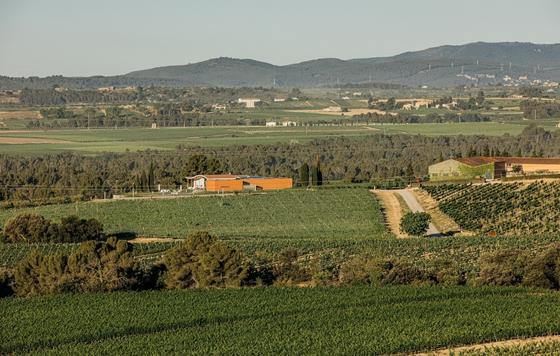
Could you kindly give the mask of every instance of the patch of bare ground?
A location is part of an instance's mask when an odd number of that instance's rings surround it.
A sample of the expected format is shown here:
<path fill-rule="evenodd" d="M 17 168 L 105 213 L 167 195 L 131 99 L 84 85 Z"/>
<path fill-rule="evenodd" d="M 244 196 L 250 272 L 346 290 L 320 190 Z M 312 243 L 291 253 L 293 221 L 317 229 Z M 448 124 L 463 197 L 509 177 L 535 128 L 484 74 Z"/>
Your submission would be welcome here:
<path fill-rule="evenodd" d="M 324 109 L 318 109 L 316 110 L 310 109 L 306 110 L 285 110 L 289 112 L 300 113 L 321 114 L 325 115 L 338 116 L 351 116 L 364 114 L 373 113 L 383 115 L 387 114 L 387 112 L 376 109 L 350 109 L 346 112 L 336 111 L 327 111 Z M 396 116 L 398 114 L 393 112 L 389 112 L 390 115 Z"/>
<path fill-rule="evenodd" d="M 437 201 L 430 196 L 427 192 L 419 188 L 411 189 L 417 200 L 426 212 L 430 214 L 432 218 L 432 222 L 439 231 L 443 234 L 451 232 L 458 232 L 462 235 L 473 235 L 473 232 L 464 230 L 460 228 L 454 220 L 444 213 L 439 209 Z"/>
<path fill-rule="evenodd" d="M 529 338 L 519 338 L 507 340 L 483 343 L 438 350 L 431 352 L 420 353 L 414 354 L 418 356 L 433 356 L 456 355 L 483 352 L 486 354 L 492 354 L 496 353 L 497 349 L 501 349 L 515 347 L 524 346 L 532 344 L 536 344 L 556 342 L 560 342 L 560 335 L 556 335 L 552 336 L 545 336 Z"/>
<path fill-rule="evenodd" d="M 386 224 L 392 233 L 398 238 L 404 238 L 409 237 L 400 231 L 400 221 L 403 215 L 405 210 L 406 204 L 400 201 L 398 196 L 394 192 L 386 190 L 372 190 L 371 192 L 376 195 L 383 209 L 383 212 Z"/>
<path fill-rule="evenodd" d="M 149 237 L 137 237 L 135 238 L 127 241 L 134 244 L 143 244 L 161 242 L 172 242 L 176 241 L 176 239 L 170 238 Z"/>
<path fill-rule="evenodd" d="M 31 138 L 12 137 L 0 137 L 0 144 L 62 144 L 71 143 L 68 141 L 61 140 L 55 139 Z"/>
<path fill-rule="evenodd" d="M 0 111 L 0 119 L 40 119 L 43 117 L 42 116 L 39 111 L 25 110 L 16 110 L 12 111 Z"/>

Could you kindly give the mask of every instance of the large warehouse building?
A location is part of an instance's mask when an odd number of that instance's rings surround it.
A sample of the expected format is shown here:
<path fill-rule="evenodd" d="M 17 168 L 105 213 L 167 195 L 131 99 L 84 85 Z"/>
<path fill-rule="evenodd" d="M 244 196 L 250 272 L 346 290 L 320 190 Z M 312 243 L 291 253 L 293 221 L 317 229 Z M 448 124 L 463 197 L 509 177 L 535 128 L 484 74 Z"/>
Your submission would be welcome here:
<path fill-rule="evenodd" d="M 248 191 L 267 190 L 279 190 L 292 188 L 293 182 L 291 178 L 275 178 L 248 176 L 236 175 L 231 175 L 199 175 L 186 178 L 187 184 L 187 188 L 196 191 L 223 192 L 232 192 L 248 190 Z"/>
<path fill-rule="evenodd" d="M 469 157 L 467 158 L 458 158 L 446 160 L 429 166 L 429 176 L 432 181 L 465 180 L 480 178 L 487 179 L 498 179 L 507 176 L 518 175 L 551 174 L 560 173 L 560 158 L 498 157 Z"/>

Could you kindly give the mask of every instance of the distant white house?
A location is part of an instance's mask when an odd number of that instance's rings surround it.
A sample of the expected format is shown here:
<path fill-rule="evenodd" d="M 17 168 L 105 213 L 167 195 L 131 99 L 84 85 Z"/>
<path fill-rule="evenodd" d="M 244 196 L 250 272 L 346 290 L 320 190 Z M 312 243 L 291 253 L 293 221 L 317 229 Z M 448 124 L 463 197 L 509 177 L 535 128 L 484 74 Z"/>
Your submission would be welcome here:
<path fill-rule="evenodd" d="M 266 122 L 265 126 L 268 127 L 276 127 L 277 125 L 278 124 L 274 121 L 268 121 L 270 122 Z"/>
<path fill-rule="evenodd" d="M 325 108 L 321 111 L 328 112 L 342 112 L 342 108 L 337 106 L 332 106 L 330 107 Z"/>
<path fill-rule="evenodd" d="M 414 107 L 414 105 L 410 103 L 406 103 L 408 104 L 404 104 L 403 107 L 404 110 L 412 110 Z"/>
<path fill-rule="evenodd" d="M 291 121 L 283 121 L 282 124 L 282 126 L 286 127 L 297 126 L 297 122 Z"/>
<path fill-rule="evenodd" d="M 347 96 L 345 96 L 341 98 L 344 100 L 348 100 L 351 98 Z"/>
<path fill-rule="evenodd" d="M 238 101 L 238 103 L 243 104 L 248 108 L 255 108 L 256 103 L 262 102 L 261 101 L 260 99 L 252 98 L 239 98 Z"/>
<path fill-rule="evenodd" d="M 274 102 L 284 102 L 287 100 L 284 98 L 274 98 Z"/>
<path fill-rule="evenodd" d="M 227 108 L 228 107 L 224 104 L 216 104 L 218 103 L 212 105 L 212 107 L 213 110 L 226 110 Z"/>

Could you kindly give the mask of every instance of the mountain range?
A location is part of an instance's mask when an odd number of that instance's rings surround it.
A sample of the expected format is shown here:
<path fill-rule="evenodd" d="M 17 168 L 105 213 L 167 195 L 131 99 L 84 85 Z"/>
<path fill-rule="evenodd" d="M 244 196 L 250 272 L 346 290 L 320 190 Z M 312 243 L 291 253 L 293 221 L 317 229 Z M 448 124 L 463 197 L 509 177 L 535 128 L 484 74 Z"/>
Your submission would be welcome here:
<path fill-rule="evenodd" d="M 495 84 L 503 81 L 506 76 L 517 78 L 527 76 L 529 80 L 539 79 L 543 80 L 560 81 L 560 44 L 540 44 L 513 42 L 490 43 L 477 42 L 463 45 L 445 45 L 424 50 L 404 53 L 393 56 L 344 60 L 333 58 L 322 58 L 289 65 L 280 66 L 250 59 L 241 59 L 221 57 L 191 64 L 159 67 L 131 72 L 120 76 L 108 77 L 90 77 L 109 85 L 138 84 L 136 83 L 175 86 L 201 85 L 208 86 L 243 87 L 270 86 L 287 87 L 315 87 L 334 86 L 349 83 L 362 84 L 371 82 L 397 84 L 414 87 L 423 85 L 441 87 L 452 86 L 472 83 L 485 84 Z M 5 77 L 1 77 L 0 87 L 4 87 Z M 82 84 L 87 82 L 87 78 L 73 78 L 81 80 Z M 56 77 L 68 82 L 67 77 Z"/>

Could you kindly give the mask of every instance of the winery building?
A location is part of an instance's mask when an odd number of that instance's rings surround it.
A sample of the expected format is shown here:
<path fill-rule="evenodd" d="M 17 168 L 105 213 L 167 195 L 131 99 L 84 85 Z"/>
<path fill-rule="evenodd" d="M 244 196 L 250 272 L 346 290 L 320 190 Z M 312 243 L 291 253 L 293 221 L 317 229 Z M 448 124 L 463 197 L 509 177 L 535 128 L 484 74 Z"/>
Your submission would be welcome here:
<path fill-rule="evenodd" d="M 465 158 L 456 158 L 447 160 L 431 165 L 428 170 L 431 181 L 466 180 L 479 178 L 491 180 L 508 176 L 523 175 L 543 175 L 560 173 L 560 158 L 510 157 L 469 157 Z"/>
<path fill-rule="evenodd" d="M 292 178 L 276 178 L 236 175 L 225 174 L 223 175 L 198 175 L 186 178 L 187 184 L 187 189 L 195 191 L 224 192 L 256 191 L 261 190 L 279 190 L 292 188 L 293 184 Z"/>

